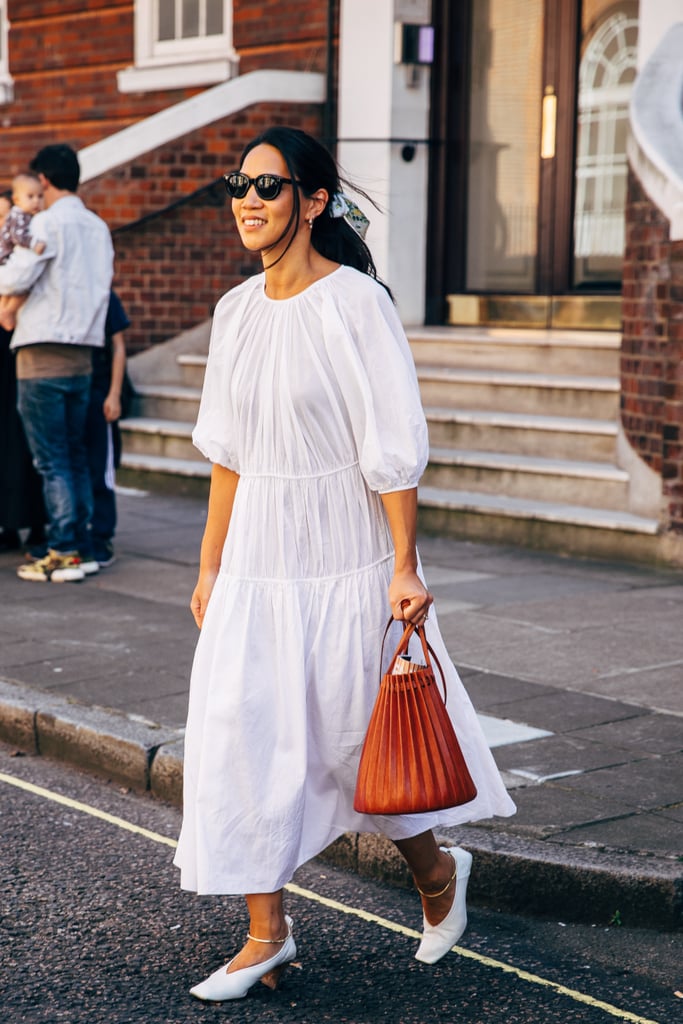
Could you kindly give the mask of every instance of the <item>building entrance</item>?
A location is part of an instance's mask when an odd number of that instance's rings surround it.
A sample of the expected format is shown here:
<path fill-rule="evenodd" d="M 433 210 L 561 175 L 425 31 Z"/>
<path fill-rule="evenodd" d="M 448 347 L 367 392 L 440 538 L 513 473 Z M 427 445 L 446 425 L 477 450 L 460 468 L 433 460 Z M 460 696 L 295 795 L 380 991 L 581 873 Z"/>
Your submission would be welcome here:
<path fill-rule="evenodd" d="M 435 244 L 429 279 L 440 284 L 440 298 L 432 288 L 430 318 L 439 304 L 452 322 L 489 319 L 525 320 L 545 326 L 563 318 L 593 327 L 610 312 L 617 318 L 624 239 L 624 210 L 626 198 L 626 146 L 630 90 L 636 73 L 638 0 L 477 0 L 468 4 L 435 3 L 439 49 L 435 70 L 432 176 L 431 227 Z"/>

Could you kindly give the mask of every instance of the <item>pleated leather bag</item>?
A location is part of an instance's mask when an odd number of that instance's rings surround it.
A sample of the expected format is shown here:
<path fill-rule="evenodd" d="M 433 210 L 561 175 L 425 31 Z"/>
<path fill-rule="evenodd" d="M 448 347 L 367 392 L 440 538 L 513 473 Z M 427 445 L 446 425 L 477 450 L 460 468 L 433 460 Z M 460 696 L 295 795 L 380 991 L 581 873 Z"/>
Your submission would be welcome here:
<path fill-rule="evenodd" d="M 468 769 L 446 707 L 446 682 L 439 661 L 426 639 L 424 627 L 408 624 L 386 673 L 382 678 L 362 749 L 354 799 L 354 809 L 360 813 L 385 815 L 420 813 L 448 808 L 471 802 L 477 791 Z M 416 632 L 421 643 L 426 665 L 396 672 L 398 658 L 407 655 L 410 638 Z M 439 670 L 444 693 L 442 698 L 432 666 L 432 660 Z"/>

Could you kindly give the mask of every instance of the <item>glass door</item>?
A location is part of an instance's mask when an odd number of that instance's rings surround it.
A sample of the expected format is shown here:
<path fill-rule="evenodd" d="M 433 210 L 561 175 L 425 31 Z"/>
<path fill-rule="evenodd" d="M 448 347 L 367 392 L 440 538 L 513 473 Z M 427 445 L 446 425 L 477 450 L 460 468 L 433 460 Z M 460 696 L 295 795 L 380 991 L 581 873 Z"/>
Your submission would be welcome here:
<path fill-rule="evenodd" d="M 430 205 L 427 319 L 442 323 L 445 297 L 457 296 L 533 296 L 548 299 L 547 310 L 557 297 L 606 296 L 619 290 L 623 251 L 627 164 L 626 147 L 630 93 L 636 74 L 638 0 L 471 0 L 461 3 L 433 0 L 437 47 L 433 78 L 430 180 Z"/>
<path fill-rule="evenodd" d="M 543 50 L 544 0 L 476 0 L 472 9 L 471 42 L 471 72 L 469 110 L 469 143 L 467 149 L 466 292 L 534 293 L 537 280 L 541 130 L 542 124 Z"/>

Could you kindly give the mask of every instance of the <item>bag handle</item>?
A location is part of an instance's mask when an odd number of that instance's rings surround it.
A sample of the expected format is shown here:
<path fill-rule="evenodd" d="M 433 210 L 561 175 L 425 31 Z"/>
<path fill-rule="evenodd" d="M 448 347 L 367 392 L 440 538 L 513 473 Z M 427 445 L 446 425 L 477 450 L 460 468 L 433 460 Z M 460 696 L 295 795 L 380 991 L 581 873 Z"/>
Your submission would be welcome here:
<path fill-rule="evenodd" d="M 443 699 L 445 704 L 447 697 L 447 689 L 445 675 L 434 649 L 427 640 L 424 626 L 411 623 L 405 623 L 402 637 L 389 664 L 387 674 L 392 674 L 397 659 L 402 653 L 407 653 L 411 636 L 416 632 L 420 640 L 427 667 L 433 671 L 432 659 L 438 669 L 443 689 Z M 381 678 L 381 669 L 385 644 L 390 628 L 395 620 L 392 616 L 389 620 L 382 639 L 380 662 L 380 680 Z"/>

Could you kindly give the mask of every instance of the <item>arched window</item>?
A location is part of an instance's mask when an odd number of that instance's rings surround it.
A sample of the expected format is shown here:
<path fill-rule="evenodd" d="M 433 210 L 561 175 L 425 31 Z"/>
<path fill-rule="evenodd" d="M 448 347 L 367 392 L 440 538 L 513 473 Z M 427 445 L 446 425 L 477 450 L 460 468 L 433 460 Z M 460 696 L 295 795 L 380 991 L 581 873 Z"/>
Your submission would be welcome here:
<path fill-rule="evenodd" d="M 637 4 L 626 3 L 611 11 L 587 38 L 579 69 L 578 129 L 575 190 L 574 242 L 575 285 L 588 286 L 619 282 L 624 248 L 624 211 L 626 199 L 627 164 L 626 149 L 630 93 L 636 74 L 637 48 Z"/>

